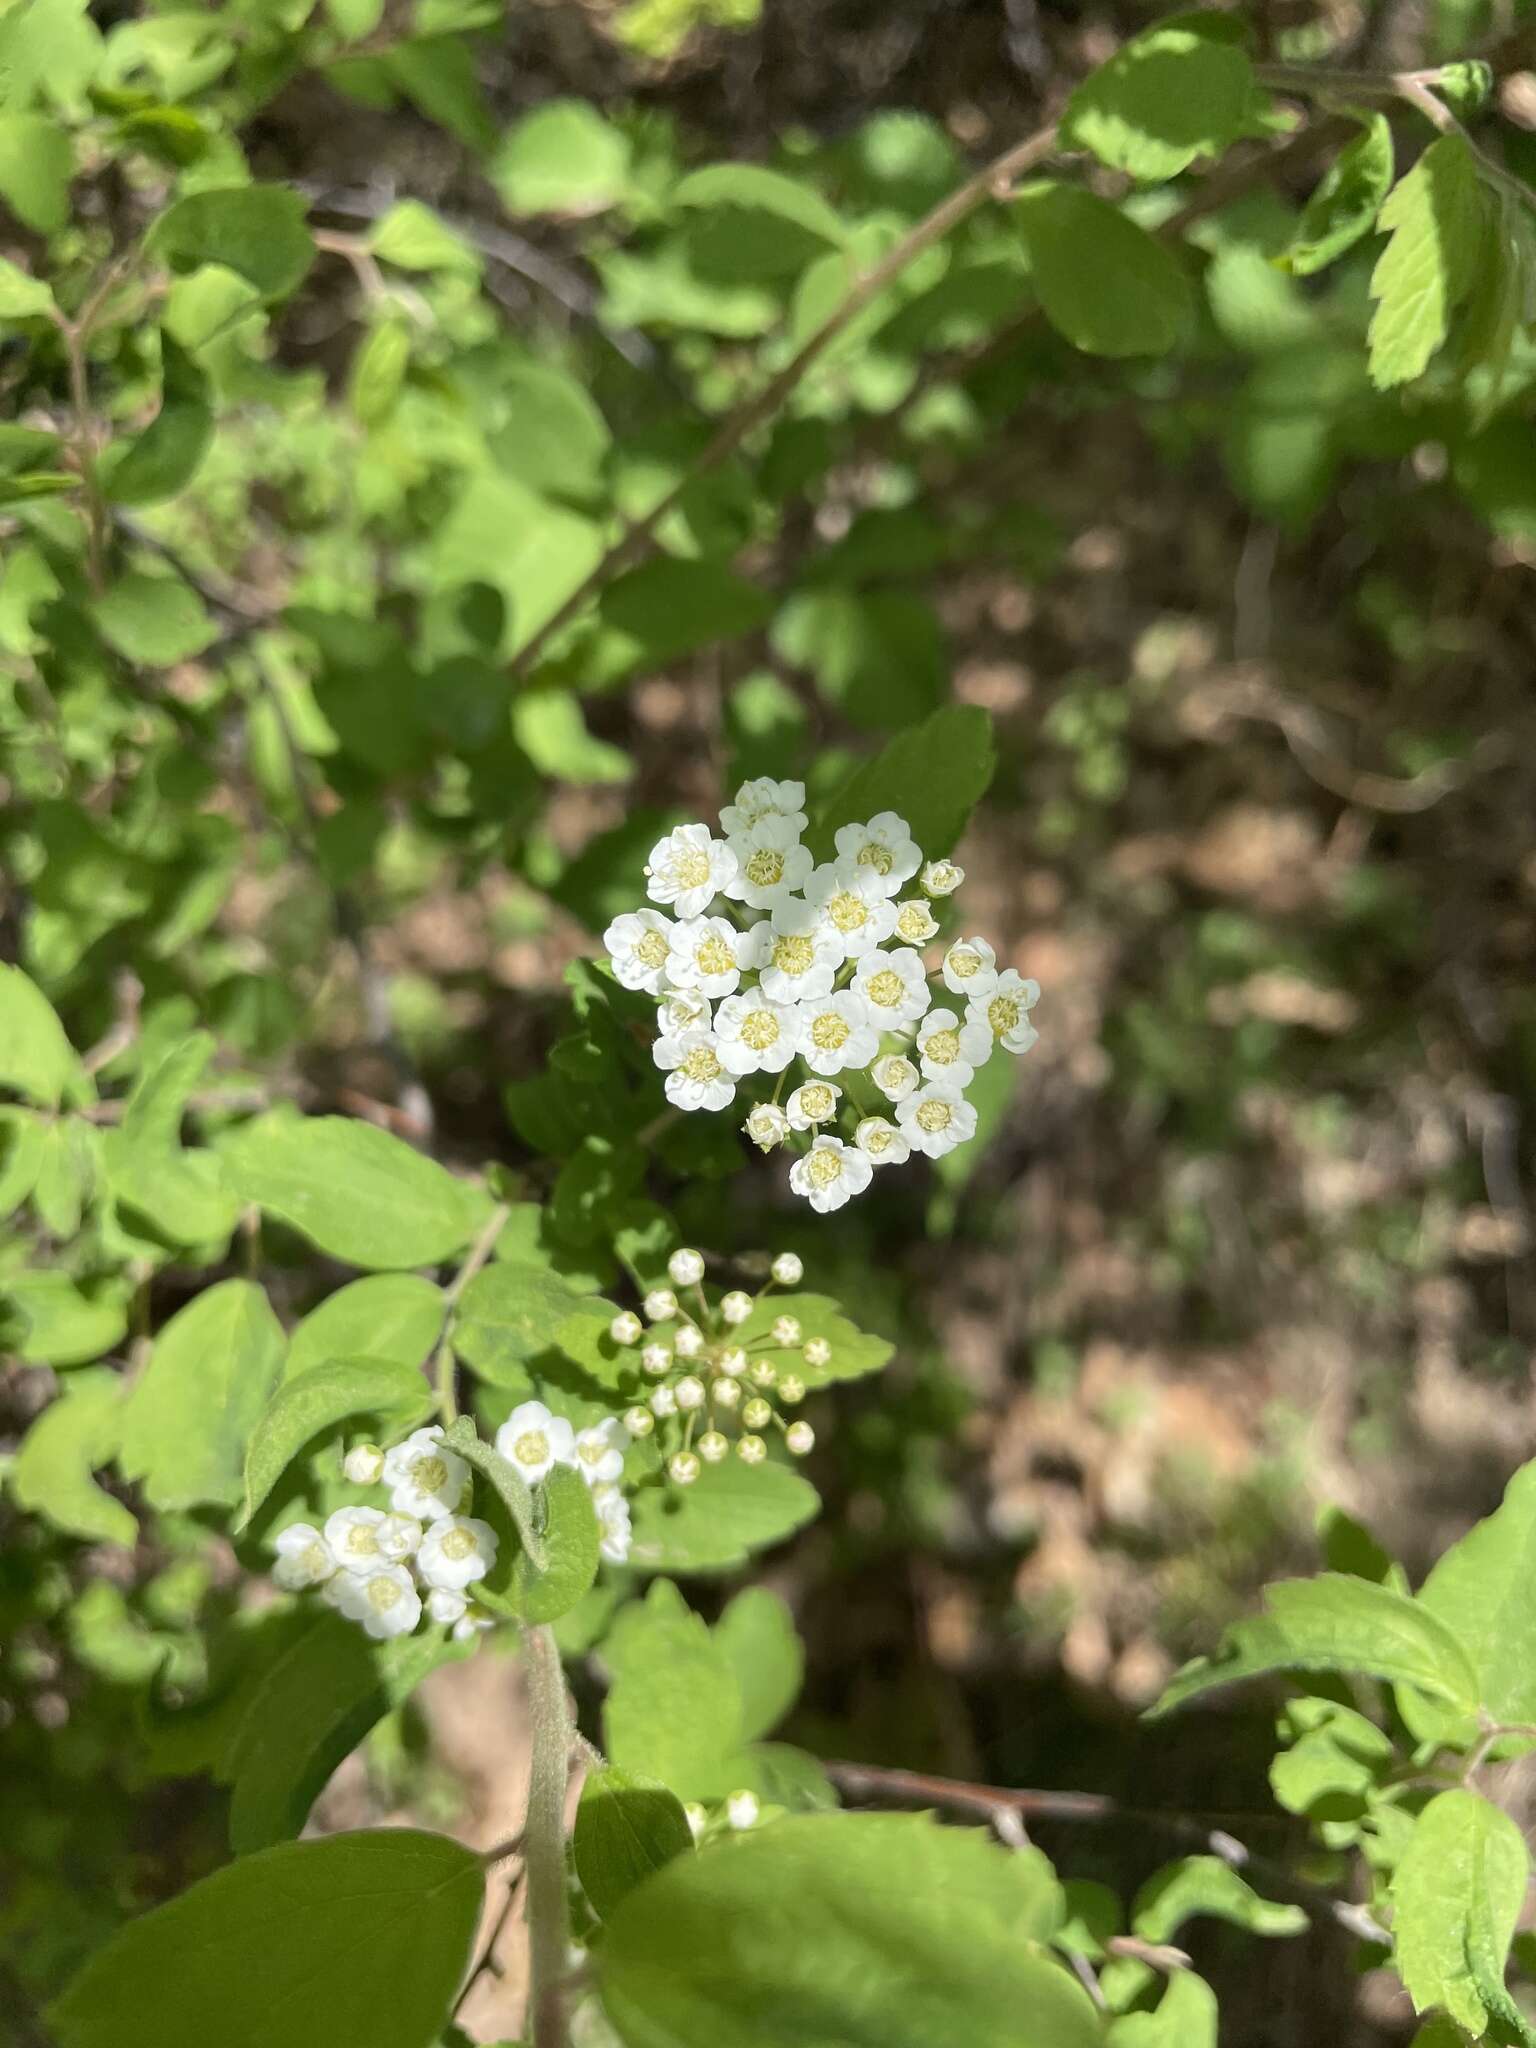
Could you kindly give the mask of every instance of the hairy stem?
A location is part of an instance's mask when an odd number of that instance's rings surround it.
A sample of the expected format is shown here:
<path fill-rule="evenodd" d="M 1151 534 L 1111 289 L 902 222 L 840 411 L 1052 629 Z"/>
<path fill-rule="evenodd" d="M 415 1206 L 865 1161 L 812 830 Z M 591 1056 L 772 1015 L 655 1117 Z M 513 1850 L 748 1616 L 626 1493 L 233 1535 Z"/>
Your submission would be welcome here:
<path fill-rule="evenodd" d="M 564 1815 L 571 1736 L 563 1668 L 552 1630 L 547 1625 L 525 1628 L 523 1639 L 532 1730 L 530 1783 L 523 1841 L 527 1885 L 530 1979 L 527 2031 L 534 2048 L 567 2048 L 564 1978 L 567 1970 L 568 1926 L 564 1831 Z"/>

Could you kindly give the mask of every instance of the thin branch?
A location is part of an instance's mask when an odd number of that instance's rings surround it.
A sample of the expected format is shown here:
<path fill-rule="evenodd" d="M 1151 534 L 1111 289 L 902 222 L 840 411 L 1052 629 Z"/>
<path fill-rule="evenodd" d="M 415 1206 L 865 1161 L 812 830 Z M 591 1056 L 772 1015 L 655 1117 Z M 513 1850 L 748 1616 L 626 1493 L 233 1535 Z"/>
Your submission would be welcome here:
<path fill-rule="evenodd" d="M 432 1364 L 439 1413 L 445 1428 L 457 1418 L 454 1359 L 449 1332 L 457 1303 L 470 1283 L 485 1266 L 511 1213 L 509 1204 L 501 1201 L 495 1208 L 463 1264 L 443 1294 L 443 1316 Z"/>

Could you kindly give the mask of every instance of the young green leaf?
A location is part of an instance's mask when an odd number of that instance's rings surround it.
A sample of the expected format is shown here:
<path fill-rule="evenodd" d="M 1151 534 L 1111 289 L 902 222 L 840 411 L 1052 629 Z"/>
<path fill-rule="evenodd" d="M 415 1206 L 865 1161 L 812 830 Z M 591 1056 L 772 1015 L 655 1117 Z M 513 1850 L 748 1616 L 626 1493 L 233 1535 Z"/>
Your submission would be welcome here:
<path fill-rule="evenodd" d="M 1502 2012 L 1505 2001 L 1504 1970 L 1510 1944 L 1525 1898 L 1530 1871 L 1529 1856 L 1519 1828 L 1503 1811 L 1473 1792 L 1458 1789 L 1439 1794 L 1422 1811 L 1392 1880 L 1393 1924 L 1397 1965 L 1417 2011 L 1440 2007 L 1477 2037 L 1482 2037 L 1491 2010 Z"/>
<path fill-rule="evenodd" d="M 572 1838 L 576 1872 L 593 1910 L 606 1920 L 638 1884 L 678 1856 L 693 1850 L 692 1832 L 680 1800 L 660 1781 L 609 1767 L 591 1772 L 583 1787 Z"/>
<path fill-rule="evenodd" d="M 491 1384 L 521 1386 L 528 1363 L 553 1346 L 562 1327 L 582 1310 L 582 1297 L 547 1267 L 509 1259 L 496 1261 L 476 1276 L 461 1296 L 453 1331 L 454 1348 L 467 1365 Z M 607 1303 L 593 1303 L 594 1337 L 600 1335 L 613 1311 Z"/>
<path fill-rule="evenodd" d="M 518 214 L 559 214 L 588 215 L 606 210 L 623 194 L 627 181 L 631 148 L 626 137 L 595 108 L 580 100 L 548 100 L 517 122 L 509 132 L 489 173 L 509 211 Z"/>
<path fill-rule="evenodd" d="M 39 114 L 8 112 L 0 116 L 0 199 L 25 226 L 47 236 L 64 227 L 68 219 L 70 182 L 74 169 L 74 153 L 70 136 L 58 122 Z"/>
<path fill-rule="evenodd" d="M 170 573 L 129 572 L 118 579 L 93 603 L 93 615 L 104 640 L 130 663 L 154 667 L 172 666 L 206 649 L 217 636 L 217 628 L 199 596 L 181 577 Z"/>
<path fill-rule="evenodd" d="M 1371 231 L 1390 188 L 1394 167 L 1392 130 L 1384 113 L 1361 114 L 1362 132 L 1342 150 L 1304 207 L 1291 242 L 1279 260 L 1283 268 L 1295 275 L 1310 275 L 1330 265 Z"/>
<path fill-rule="evenodd" d="M 179 1132 L 188 1098 L 199 1083 L 215 1047 L 211 1034 L 198 1032 L 172 1046 L 164 1057 L 145 1066 L 128 1101 L 119 1130 L 109 1134 L 105 1155 L 108 1181 L 117 1199 L 146 1218 L 157 1232 L 175 1245 L 207 1244 L 226 1239 L 238 1218 L 239 1204 L 227 1187 L 221 1162 L 208 1150 L 183 1150 Z"/>
<path fill-rule="evenodd" d="M 544 1516 L 539 1555 L 536 1560 L 526 1544 L 513 1559 L 506 1599 L 512 1611 L 519 1619 L 532 1624 L 554 1621 L 574 1607 L 594 1583 L 599 1561 L 600 1532 L 588 1485 L 577 1471 L 565 1466 L 556 1466 L 542 1483 Z"/>
<path fill-rule="evenodd" d="M 254 2014 L 244 2033 L 291 2048 L 336 2048 L 341 2041 L 367 2042 L 369 2048 L 432 2048 L 467 1964 L 483 1898 L 482 1868 L 476 1855 L 443 1836 L 390 1828 L 280 1845 L 237 1860 L 165 1904 L 135 1917 L 93 1955 L 47 2014 L 59 2048 L 199 2048 L 234 2038 L 231 2015 Z"/>
<path fill-rule="evenodd" d="M 516 1468 L 479 1437 L 471 1418 L 459 1417 L 444 1433 L 445 1443 L 485 1476 L 508 1515 L 521 1543 L 522 1551 L 535 1569 L 542 1569 L 548 1559 L 537 1524 L 531 1491 Z"/>
<path fill-rule="evenodd" d="M 131 1546 L 137 1541 L 138 1525 L 132 1513 L 97 1484 L 91 1473 L 108 1463 L 116 1450 L 123 1382 L 115 1371 L 88 1369 L 70 1375 L 54 1402 L 32 1423 L 19 1447 L 8 1478 L 17 1504 L 67 1533 L 89 1541 Z"/>
<path fill-rule="evenodd" d="M 1198 156 L 1218 154 L 1247 130 L 1254 93 L 1253 71 L 1243 50 L 1230 42 L 1213 38 L 1188 25 L 1157 26 L 1132 39 L 1076 89 L 1067 105 L 1060 132 L 1063 147 L 1089 150 L 1107 165 L 1143 182 L 1160 182 L 1178 175 Z"/>
<path fill-rule="evenodd" d="M 1116 357 L 1163 354 L 1173 347 L 1191 324 L 1194 302 L 1188 279 L 1174 254 L 1118 209 L 1090 193 L 1073 186 L 1045 182 L 1026 188 L 1014 205 L 1029 254 L 1032 280 L 1046 316 L 1073 346 L 1088 353 Z"/>
<path fill-rule="evenodd" d="M 353 412 L 364 425 L 375 425 L 387 418 L 402 388 L 411 357 L 412 329 L 403 317 L 384 318 L 370 330 L 354 356 L 349 383 L 349 397 Z"/>
<path fill-rule="evenodd" d="M 0 259 L 0 319 L 6 321 L 40 317 L 51 317 L 55 304 L 52 290 L 43 279 L 33 277 L 8 260 Z"/>
<path fill-rule="evenodd" d="M 780 1542 L 812 1520 L 820 1504 L 811 1483 L 786 1466 L 770 1462 L 753 1468 L 736 1461 L 704 1469 L 697 1481 L 685 1491 L 643 1489 L 634 1501 L 631 1565 L 644 1570 L 715 1573 L 736 1569 L 756 1553 Z"/>
<path fill-rule="evenodd" d="M 747 1347 L 768 1343 L 775 1320 L 787 1315 L 801 1325 L 801 1346 L 769 1357 L 783 1372 L 792 1372 L 811 1390 L 867 1376 L 884 1368 L 895 1352 L 889 1340 L 858 1329 L 829 1297 L 810 1293 L 782 1293 L 775 1290 L 758 1301 L 745 1321 L 735 1330 L 735 1340 Z M 818 1340 L 828 1344 L 830 1355 L 825 1364 L 814 1364 L 797 1354 L 804 1344 Z"/>
<path fill-rule="evenodd" d="M 658 1581 L 642 1605 L 629 1607 L 603 1647 L 612 1682 L 603 1710 L 604 1752 L 618 1768 L 657 1777 L 680 1798 L 719 1799 L 742 1784 L 735 1765 L 744 1740 L 743 1697 L 729 1656 L 715 1640 L 703 1618 L 687 1608 L 671 1585 Z"/>
<path fill-rule="evenodd" d="M 929 858 L 948 853 L 962 833 L 974 807 L 989 786 L 996 763 L 991 726 L 987 713 L 973 706 L 948 706 L 889 743 L 878 756 L 858 769 L 813 822 L 806 839 L 819 858 L 829 858 L 838 826 L 864 820 L 888 808 L 905 817 L 917 843 Z"/>
<path fill-rule="evenodd" d="M 48 999 L 19 967 L 0 965 L 0 1085 L 46 1108 L 55 1109 L 65 1100 L 73 1103 L 89 1100 L 94 1092 Z"/>
<path fill-rule="evenodd" d="M 1107 2048 L 1218 2048 L 1218 2001 L 1210 1986 L 1192 1971 L 1181 1968 L 1167 1978 L 1155 2009 L 1125 2013 L 1111 2020 L 1106 2037 Z"/>
<path fill-rule="evenodd" d="M 134 440 L 109 453 L 102 465 L 102 480 L 107 495 L 117 503 L 135 505 L 157 503 L 177 494 L 191 481 L 212 442 L 214 426 L 209 383 L 201 368 L 168 331 L 161 331 L 162 394 L 159 414 Z"/>
<path fill-rule="evenodd" d="M 1536 1722 L 1536 1461 L 1521 1466 L 1510 1481 L 1501 1506 L 1442 1554 L 1419 1592 L 1418 1604 L 1455 1632 L 1471 1656 L 1477 1675 L 1476 1700 L 1500 1723 Z"/>
<path fill-rule="evenodd" d="M 51 1128 L 42 1118 L 20 1107 L 5 1105 L 0 1107 L 0 1220 L 7 1218 L 27 1199 L 35 1186 L 43 1155 L 46 1132 Z"/>
<path fill-rule="evenodd" d="M 1299 1906 L 1274 1902 L 1260 1896 L 1232 1866 L 1212 1854 L 1184 1858 L 1160 1870 L 1139 1889 L 1132 1910 L 1132 1931 L 1143 1940 L 1159 1945 L 1168 1943 L 1187 1919 L 1203 1914 L 1230 1922 L 1260 1936 L 1284 1936 L 1303 1932 L 1309 1924 L 1306 1914 Z"/>
<path fill-rule="evenodd" d="M 386 1360 L 414 1368 L 423 1367 L 436 1344 L 445 1316 L 443 1289 L 414 1273 L 372 1275 L 345 1285 L 309 1312 L 291 1332 L 285 1366 L 286 1381 L 330 1360 L 368 1358 Z"/>
<path fill-rule="evenodd" d="M 278 298 L 292 291 L 307 273 L 314 256 L 314 244 L 304 220 L 307 204 L 301 193 L 276 186 L 243 185 L 200 191 L 178 200 L 154 222 L 145 240 L 146 249 L 180 271 L 191 271 L 206 263 L 217 263 L 247 279 L 265 299 Z"/>
<path fill-rule="evenodd" d="M 114 1348 L 126 1333 L 129 1290 L 123 1282 L 113 1279 L 77 1283 L 66 1273 L 50 1270 L 17 1273 L 0 1279 L 0 1311 L 8 1310 L 20 1321 L 19 1333 L 13 1332 L 7 1340 L 24 1362 L 59 1367 L 88 1363 Z"/>
<path fill-rule="evenodd" d="M 352 1416 L 376 1417 L 389 1436 L 404 1435 L 432 1410 L 432 1391 L 420 1369 L 384 1358 L 333 1359 L 283 1379 L 253 1429 L 245 1457 L 243 1509 L 234 1527 L 245 1528 L 287 1468 L 313 1438 Z"/>
<path fill-rule="evenodd" d="M 1376 304 L 1369 331 L 1369 370 L 1374 383 L 1383 389 L 1418 377 L 1448 337 L 1452 314 L 1471 292 L 1485 248 L 1484 229 L 1491 199 L 1482 183 L 1468 145 L 1459 134 L 1439 136 L 1390 194 L 1380 212 L 1378 227 L 1391 237 L 1373 272 L 1369 291 Z"/>
<path fill-rule="evenodd" d="M 804 1652 L 785 1601 L 766 1588 L 750 1587 L 731 1599 L 713 1630 L 713 1640 L 732 1668 L 742 1699 L 742 1738 L 749 1742 L 768 1733 L 789 1711 L 799 1694 L 804 1674 Z"/>

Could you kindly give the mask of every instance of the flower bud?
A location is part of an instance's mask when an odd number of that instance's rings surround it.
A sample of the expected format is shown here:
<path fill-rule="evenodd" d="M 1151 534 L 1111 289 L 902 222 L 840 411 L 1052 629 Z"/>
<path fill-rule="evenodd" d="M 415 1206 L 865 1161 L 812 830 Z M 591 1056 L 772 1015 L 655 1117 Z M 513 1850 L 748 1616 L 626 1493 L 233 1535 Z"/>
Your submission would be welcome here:
<path fill-rule="evenodd" d="M 737 1380 L 727 1377 L 720 1377 L 713 1382 L 710 1390 L 712 1400 L 724 1409 L 734 1409 L 741 1401 L 741 1388 Z"/>
<path fill-rule="evenodd" d="M 797 1405 L 805 1396 L 806 1390 L 804 1382 L 794 1375 L 784 1375 L 778 1383 L 778 1392 L 780 1400 L 787 1405 Z"/>
<path fill-rule="evenodd" d="M 646 1407 L 636 1406 L 630 1408 L 623 1417 L 625 1427 L 630 1435 L 638 1439 L 650 1435 L 654 1427 L 654 1417 Z"/>
<path fill-rule="evenodd" d="M 675 1350 L 678 1357 L 690 1360 L 700 1355 L 704 1348 L 704 1337 L 697 1327 L 691 1324 L 684 1324 L 678 1329 L 674 1341 Z"/>
<path fill-rule="evenodd" d="M 769 1403 L 760 1397 L 755 1397 L 747 1401 L 742 1411 L 743 1421 L 747 1428 L 754 1431 L 764 1429 L 771 1421 L 773 1412 Z"/>
<path fill-rule="evenodd" d="M 671 1368 L 672 1354 L 669 1348 L 664 1344 L 653 1342 L 644 1346 L 641 1352 L 641 1361 L 642 1370 L 650 1375 L 658 1377 L 665 1375 Z"/>
<path fill-rule="evenodd" d="M 384 1455 L 378 1446 L 369 1443 L 356 1446 L 348 1452 L 343 1460 L 343 1472 L 347 1480 L 357 1485 L 373 1485 L 382 1477 L 384 1466 Z"/>
<path fill-rule="evenodd" d="M 803 1276 L 803 1263 L 799 1256 L 792 1252 L 782 1252 L 774 1258 L 771 1269 L 773 1279 L 781 1285 L 790 1286 L 798 1285 Z"/>
<path fill-rule="evenodd" d="M 678 1381 L 673 1390 L 678 1409 L 685 1413 L 702 1407 L 705 1399 L 705 1389 L 702 1381 L 694 1375 L 688 1375 Z"/>
<path fill-rule="evenodd" d="M 789 1132 L 790 1124 L 785 1111 L 776 1104 L 760 1103 L 751 1110 L 746 1119 L 743 1129 L 753 1143 L 765 1154 L 783 1143 Z"/>
<path fill-rule="evenodd" d="M 808 1422 L 801 1420 L 790 1425 L 785 1434 L 786 1446 L 794 1456 L 805 1456 L 813 1449 L 815 1441 L 814 1431 Z"/>
<path fill-rule="evenodd" d="M 680 1287 L 697 1285 L 703 1279 L 705 1268 L 703 1257 L 697 1250 L 684 1248 L 673 1251 L 668 1262 L 668 1273 L 675 1285 Z"/>
<path fill-rule="evenodd" d="M 803 1348 L 802 1355 L 807 1365 L 817 1369 L 823 1369 L 831 1363 L 832 1349 L 829 1341 L 824 1338 L 812 1338 L 806 1342 Z"/>
<path fill-rule="evenodd" d="M 717 1367 L 721 1373 L 733 1378 L 739 1377 L 747 1371 L 749 1363 L 748 1354 L 742 1346 L 730 1346 L 719 1354 L 716 1361 Z"/>
<path fill-rule="evenodd" d="M 771 1387 L 777 1383 L 777 1369 L 770 1361 L 763 1359 L 754 1364 L 750 1373 L 750 1377 L 754 1384 L 763 1387 Z"/>
<path fill-rule="evenodd" d="M 701 1435 L 696 1443 L 699 1456 L 707 1463 L 718 1464 L 727 1456 L 729 1449 L 729 1441 L 720 1431 L 710 1430 Z"/>
<path fill-rule="evenodd" d="M 740 1325 L 750 1316 L 753 1306 L 752 1297 L 739 1290 L 732 1290 L 721 1299 L 720 1309 L 724 1322 L 730 1326 Z"/>
<path fill-rule="evenodd" d="M 700 1459 L 693 1452 L 680 1451 L 672 1456 L 668 1464 L 668 1472 L 673 1481 L 680 1486 L 690 1485 L 698 1479 L 701 1470 Z"/>
<path fill-rule="evenodd" d="M 656 1388 L 649 1398 L 648 1405 L 653 1416 L 657 1418 L 666 1418 L 675 1414 L 677 1409 L 675 1395 L 671 1387 L 664 1385 Z"/>
<path fill-rule="evenodd" d="M 726 1815 L 729 1826 L 734 1830 L 747 1830 L 756 1825 L 760 1817 L 760 1805 L 757 1795 L 749 1790 L 741 1790 L 730 1795 L 726 1804 Z"/>
<path fill-rule="evenodd" d="M 766 1457 L 767 1447 L 763 1438 L 755 1433 L 741 1436 L 737 1444 L 737 1455 L 742 1461 L 752 1465 L 762 1462 Z"/>
<path fill-rule="evenodd" d="M 952 894 L 964 880 L 964 870 L 952 861 L 942 859 L 929 862 L 922 871 L 921 884 L 926 893 L 931 896 L 943 897 Z"/>
<path fill-rule="evenodd" d="M 901 902 L 897 908 L 896 934 L 907 946 L 921 946 L 938 934 L 939 926 L 927 903 L 918 897 Z"/>
<path fill-rule="evenodd" d="M 671 1288 L 655 1288 L 645 1295 L 642 1305 L 645 1316 L 650 1322 L 660 1322 L 672 1319 L 678 1312 L 678 1302 Z"/>
<path fill-rule="evenodd" d="M 802 1335 L 801 1325 L 795 1317 L 788 1315 L 781 1315 L 772 1323 L 771 1334 L 777 1343 L 785 1347 L 792 1347 L 800 1344 Z"/>
<path fill-rule="evenodd" d="M 609 1324 L 609 1334 L 615 1343 L 627 1347 L 636 1344 L 643 1334 L 643 1327 L 638 1317 L 631 1311 L 625 1310 L 616 1315 Z"/>
<path fill-rule="evenodd" d="M 707 1810 L 700 1802 L 685 1802 L 684 1812 L 693 1837 L 697 1840 L 704 1832 L 708 1822 Z"/>
<path fill-rule="evenodd" d="M 451 1625 L 463 1619 L 467 1611 L 467 1602 L 463 1594 L 450 1589 L 434 1588 L 429 1592 L 426 1603 L 427 1611 L 432 1621 L 445 1625 Z"/>

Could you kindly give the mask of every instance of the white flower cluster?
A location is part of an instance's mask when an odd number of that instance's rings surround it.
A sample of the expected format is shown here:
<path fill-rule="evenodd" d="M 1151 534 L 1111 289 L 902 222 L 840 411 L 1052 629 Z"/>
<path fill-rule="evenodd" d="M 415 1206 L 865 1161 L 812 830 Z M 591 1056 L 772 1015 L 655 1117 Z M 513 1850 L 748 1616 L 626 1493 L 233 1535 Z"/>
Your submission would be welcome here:
<path fill-rule="evenodd" d="M 744 1130 L 765 1152 L 787 1143 L 799 1151 L 789 1182 L 819 1212 L 834 1210 L 870 1185 L 875 1167 L 905 1163 L 915 1152 L 937 1159 L 974 1135 L 978 1116 L 963 1091 L 996 1049 L 1023 1054 L 1038 1038 L 1029 1015 L 1039 995 L 1038 984 L 996 964 L 995 950 L 980 937 L 956 937 L 939 952 L 940 907 L 964 878 L 948 860 L 926 861 L 902 817 L 889 811 L 835 832 L 836 858 L 818 866 L 801 839 L 807 823 L 802 783 L 761 779 L 744 784 L 720 816 L 723 840 L 702 823 L 678 827 L 653 848 L 645 870 L 651 907 L 617 917 L 603 937 L 619 983 L 657 998 L 658 1026 L 653 1051 L 670 1102 L 685 1111 L 729 1109 L 743 1088 L 751 1098 Z M 939 977 L 948 996 L 936 1003 L 929 977 Z"/>
<path fill-rule="evenodd" d="M 414 1631 L 423 1614 L 462 1641 L 492 1621 L 470 1604 L 469 1590 L 495 1566 L 499 1539 L 490 1524 L 460 1512 L 473 1489 L 467 1462 L 444 1444 L 441 1427 L 423 1427 L 386 1452 L 369 1443 L 352 1448 L 342 1462 L 346 1477 L 358 1485 L 382 1484 L 389 1489 L 389 1509 L 354 1505 L 334 1511 L 320 1530 L 307 1523 L 290 1524 L 274 1537 L 273 1581 L 287 1591 L 311 1588 L 377 1640 Z M 628 1558 L 630 1513 L 620 1490 L 628 1434 L 616 1419 L 582 1431 L 535 1400 L 518 1406 L 497 1433 L 496 1447 L 533 1486 L 557 1464 L 571 1465 L 587 1479 L 598 1514 L 602 1556 L 617 1564 Z"/>
<path fill-rule="evenodd" d="M 673 1286 L 653 1288 L 643 1299 L 643 1317 L 626 1310 L 613 1319 L 609 1333 L 617 1344 L 638 1351 L 639 1370 L 654 1384 L 645 1401 L 628 1409 L 623 1426 L 633 1438 L 646 1438 L 658 1432 L 668 1478 L 681 1487 L 696 1482 L 705 1464 L 719 1464 L 732 1453 L 749 1465 L 763 1463 L 769 1452 L 764 1430 L 778 1429 L 791 1456 L 806 1456 L 816 1441 L 810 1423 L 787 1419 L 781 1411 L 804 1400 L 807 1386 L 779 1354 L 790 1351 L 818 1370 L 831 1363 L 831 1347 L 824 1338 L 806 1339 L 795 1316 L 777 1316 L 767 1334 L 743 1343 L 737 1334 L 761 1299 L 733 1289 L 712 1303 L 703 1285 L 705 1261 L 697 1250 L 681 1249 L 672 1253 L 667 1270 Z M 774 1284 L 796 1287 L 804 1274 L 798 1255 L 784 1252 L 774 1259 L 765 1292 Z"/>

